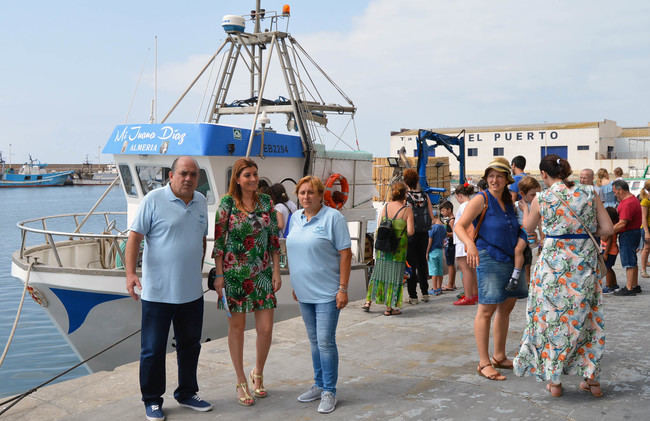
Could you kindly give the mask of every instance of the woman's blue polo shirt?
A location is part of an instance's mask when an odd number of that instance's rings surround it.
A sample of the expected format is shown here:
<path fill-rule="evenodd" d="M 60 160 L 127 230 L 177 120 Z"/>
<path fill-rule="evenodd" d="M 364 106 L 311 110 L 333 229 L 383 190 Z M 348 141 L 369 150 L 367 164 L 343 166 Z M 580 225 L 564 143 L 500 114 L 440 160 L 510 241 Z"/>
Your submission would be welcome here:
<path fill-rule="evenodd" d="M 304 209 L 298 210 L 291 219 L 289 234 L 286 240 L 287 252 L 291 283 L 299 301 L 305 303 L 326 303 L 334 300 L 338 291 L 340 279 L 340 251 L 352 247 L 346 220 L 339 211 L 327 206 L 323 206 L 308 222 L 304 214 Z"/>

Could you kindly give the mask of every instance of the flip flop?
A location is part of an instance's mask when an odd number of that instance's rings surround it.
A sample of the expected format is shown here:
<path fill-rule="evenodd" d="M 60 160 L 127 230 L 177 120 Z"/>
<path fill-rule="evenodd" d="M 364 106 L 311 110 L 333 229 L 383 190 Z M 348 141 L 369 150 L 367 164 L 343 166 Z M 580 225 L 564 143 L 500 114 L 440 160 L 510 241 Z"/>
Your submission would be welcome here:
<path fill-rule="evenodd" d="M 386 316 L 398 315 L 402 314 L 401 310 L 397 309 L 389 309 L 391 310 L 387 310 L 383 313 L 385 317 Z"/>
<path fill-rule="evenodd" d="M 364 312 L 369 312 L 371 305 L 371 303 L 369 302 L 367 302 L 361 307 Z"/>
<path fill-rule="evenodd" d="M 455 287 L 451 288 L 447 287 L 442 287 L 442 291 L 454 291 L 458 288 Z"/>

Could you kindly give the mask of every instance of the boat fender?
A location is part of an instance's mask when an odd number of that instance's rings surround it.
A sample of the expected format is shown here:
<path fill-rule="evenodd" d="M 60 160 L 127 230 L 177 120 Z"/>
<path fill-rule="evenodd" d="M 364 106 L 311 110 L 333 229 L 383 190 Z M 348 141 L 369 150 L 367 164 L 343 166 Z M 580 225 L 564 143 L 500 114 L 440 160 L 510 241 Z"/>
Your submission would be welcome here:
<path fill-rule="evenodd" d="M 349 184 L 346 178 L 342 175 L 338 173 L 333 173 L 327 180 L 325 184 L 324 201 L 326 205 L 335 209 L 340 210 L 347 201 L 349 192 Z M 334 185 L 338 182 L 340 185 L 340 190 L 334 190 Z"/>

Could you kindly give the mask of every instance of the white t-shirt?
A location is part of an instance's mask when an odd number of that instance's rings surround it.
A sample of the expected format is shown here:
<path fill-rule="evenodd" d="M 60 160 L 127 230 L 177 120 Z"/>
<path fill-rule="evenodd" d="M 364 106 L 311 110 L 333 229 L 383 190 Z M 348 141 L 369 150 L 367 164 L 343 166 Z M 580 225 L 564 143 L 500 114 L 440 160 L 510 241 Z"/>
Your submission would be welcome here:
<path fill-rule="evenodd" d="M 274 210 L 281 214 L 282 214 L 285 227 L 288 221 L 290 212 L 290 210 L 292 214 L 297 211 L 297 206 L 293 201 L 289 200 L 284 203 L 279 203 L 274 206 Z M 284 228 L 280 234 L 281 239 L 283 236 Z"/>
<path fill-rule="evenodd" d="M 455 257 L 463 257 L 467 256 L 464 244 L 459 238 L 454 231 L 453 235 L 455 246 Z M 464 211 L 468 201 L 467 201 L 460 205 L 455 215 L 455 223 L 458 223 Z"/>

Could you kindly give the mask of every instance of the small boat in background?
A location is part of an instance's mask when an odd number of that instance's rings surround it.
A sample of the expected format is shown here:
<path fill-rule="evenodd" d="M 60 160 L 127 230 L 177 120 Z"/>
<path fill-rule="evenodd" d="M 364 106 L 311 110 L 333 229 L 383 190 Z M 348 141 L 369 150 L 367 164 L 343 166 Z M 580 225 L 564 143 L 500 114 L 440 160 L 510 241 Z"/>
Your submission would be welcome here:
<path fill-rule="evenodd" d="M 74 171 L 46 172 L 47 164 L 43 164 L 29 156 L 29 164 L 25 162 L 17 174 L 12 168 L 5 169 L 5 162 L 0 152 L 0 164 L 1 168 L 0 179 L 0 187 L 36 187 L 63 186 Z"/>

